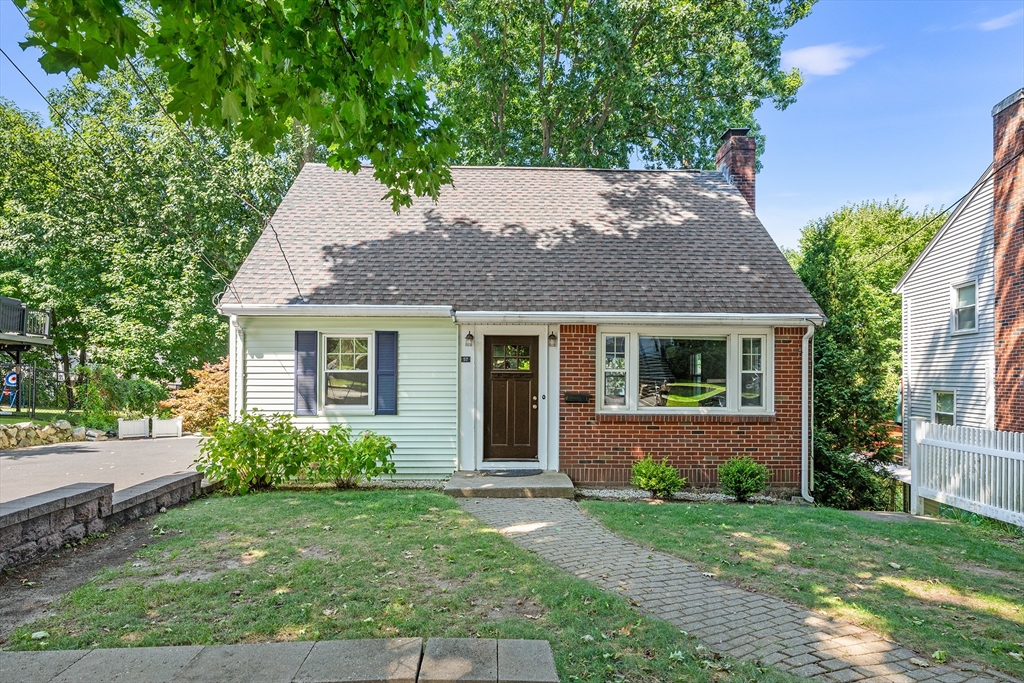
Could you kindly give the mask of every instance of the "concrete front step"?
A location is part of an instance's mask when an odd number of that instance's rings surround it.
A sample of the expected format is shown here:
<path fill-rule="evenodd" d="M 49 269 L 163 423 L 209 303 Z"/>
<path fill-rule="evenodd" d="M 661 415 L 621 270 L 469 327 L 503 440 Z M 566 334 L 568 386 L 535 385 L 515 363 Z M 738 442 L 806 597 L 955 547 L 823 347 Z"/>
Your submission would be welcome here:
<path fill-rule="evenodd" d="M 229 645 L 101 649 L 81 651 L 0 652 L 0 670 L 4 683 L 108 683 L 145 681 L 149 683 L 406 683 L 443 683 L 449 681 L 500 683 L 559 683 L 548 641 L 433 638 L 424 643 L 422 638 L 356 640 Z"/>
<path fill-rule="evenodd" d="M 485 472 L 473 471 L 462 471 L 454 473 L 444 488 L 444 493 L 454 498 L 560 498 L 573 499 L 575 494 L 573 483 L 565 473 L 551 471 L 536 475 L 518 477 L 496 476 L 489 475 Z"/>

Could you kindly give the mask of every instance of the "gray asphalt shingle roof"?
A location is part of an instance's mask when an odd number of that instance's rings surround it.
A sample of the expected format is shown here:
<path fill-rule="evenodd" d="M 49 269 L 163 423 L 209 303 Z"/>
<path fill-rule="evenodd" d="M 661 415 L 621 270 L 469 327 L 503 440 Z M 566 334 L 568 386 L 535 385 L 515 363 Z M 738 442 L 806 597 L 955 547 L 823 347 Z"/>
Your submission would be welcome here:
<path fill-rule="evenodd" d="M 718 172 L 666 171 L 614 171 L 581 169 L 453 167 L 454 186 L 443 187 L 437 204 L 420 197 L 396 215 L 368 167 L 355 176 L 317 164 L 306 164 L 272 219 L 301 291 L 313 305 L 453 305 L 459 310 L 525 312 L 536 311 L 701 313 L 820 314 L 820 310 L 744 199 Z M 273 234 L 265 230 L 223 297 L 223 303 L 268 304 L 301 303 Z"/>

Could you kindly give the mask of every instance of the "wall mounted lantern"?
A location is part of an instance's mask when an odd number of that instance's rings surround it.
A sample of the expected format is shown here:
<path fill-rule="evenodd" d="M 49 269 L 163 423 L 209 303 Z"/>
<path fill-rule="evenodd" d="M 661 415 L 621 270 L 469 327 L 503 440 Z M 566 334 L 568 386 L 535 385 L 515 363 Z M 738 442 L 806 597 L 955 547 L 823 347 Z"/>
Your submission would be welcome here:
<path fill-rule="evenodd" d="M 472 332 L 468 332 L 465 337 L 465 346 L 472 347 L 474 343 L 474 336 Z"/>
<path fill-rule="evenodd" d="M 557 347 L 558 343 L 558 338 L 553 332 L 548 335 L 548 346 L 552 348 Z"/>

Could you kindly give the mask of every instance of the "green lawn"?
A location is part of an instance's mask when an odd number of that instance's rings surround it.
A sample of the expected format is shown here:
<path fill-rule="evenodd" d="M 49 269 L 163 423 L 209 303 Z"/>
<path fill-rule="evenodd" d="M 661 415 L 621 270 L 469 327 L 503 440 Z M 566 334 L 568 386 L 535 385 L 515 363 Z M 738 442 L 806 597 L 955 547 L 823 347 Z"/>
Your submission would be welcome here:
<path fill-rule="evenodd" d="M 1009 653 L 1024 653 L 1024 537 L 1004 529 L 977 527 L 950 521 L 889 522 L 866 520 L 851 513 L 827 508 L 730 504 L 662 504 L 585 501 L 580 505 L 615 532 L 649 547 L 673 553 L 724 580 L 791 600 L 832 616 L 863 625 L 922 652 L 948 651 L 950 657 L 977 661 L 1024 678 L 1024 663 Z"/>
<path fill-rule="evenodd" d="M 623 597 L 605 593 L 556 569 L 477 522 L 447 497 L 435 493 L 402 491 L 280 492 L 240 497 L 213 497 L 154 517 L 155 537 L 135 562 L 105 571 L 55 604 L 52 615 L 16 630 L 8 646 L 15 649 L 47 649 L 236 643 L 262 641 L 414 636 L 537 638 L 551 641 L 562 680 L 611 681 L 793 681 L 777 671 L 713 658 L 708 650 L 665 622 L 641 617 Z M 47 639 L 31 640 L 31 633 L 46 630 Z"/>
<path fill-rule="evenodd" d="M 37 408 L 35 418 L 31 418 L 27 408 L 23 409 L 21 413 L 14 412 L 5 404 L 0 407 L 0 412 L 13 412 L 12 416 L 0 416 L 0 424 L 12 424 L 31 421 L 42 425 L 49 424 L 60 419 L 67 419 L 67 413 L 63 409 L 57 408 Z"/>

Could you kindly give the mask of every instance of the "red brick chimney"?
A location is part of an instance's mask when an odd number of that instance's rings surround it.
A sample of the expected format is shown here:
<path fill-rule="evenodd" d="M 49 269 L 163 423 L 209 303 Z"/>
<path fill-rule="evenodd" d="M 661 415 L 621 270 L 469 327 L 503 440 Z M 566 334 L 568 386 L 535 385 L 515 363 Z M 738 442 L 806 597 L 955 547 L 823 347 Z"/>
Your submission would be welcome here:
<path fill-rule="evenodd" d="M 728 181 L 736 187 L 749 204 L 752 210 L 755 210 L 755 180 L 756 158 L 756 142 L 754 138 L 747 135 L 749 128 L 732 128 L 727 130 L 721 138 L 722 144 L 716 155 L 716 168 L 723 173 Z"/>
<path fill-rule="evenodd" d="M 995 287 L 995 427 L 1000 430 L 1024 432 L 1024 87 L 1002 101 L 993 108 L 994 154 L 993 162 L 994 202 L 993 218 Z"/>

